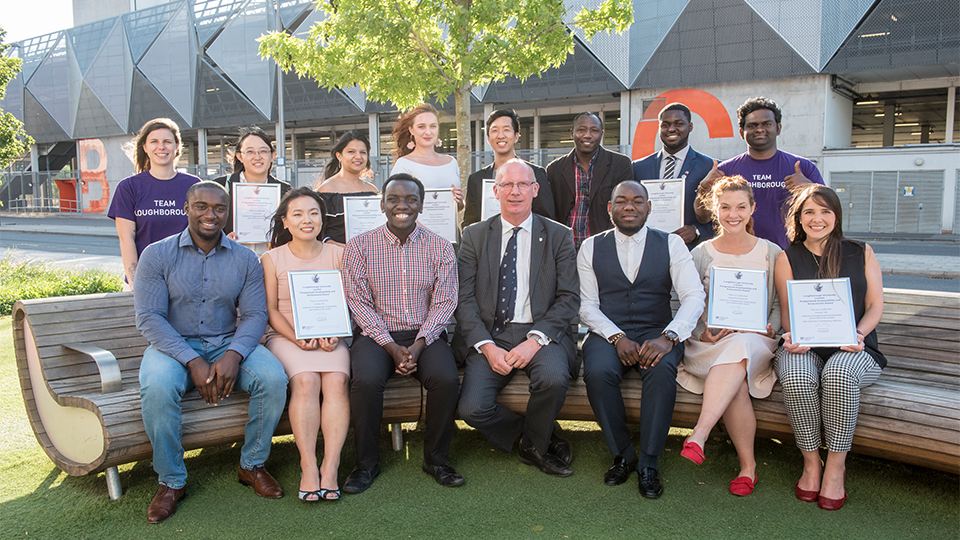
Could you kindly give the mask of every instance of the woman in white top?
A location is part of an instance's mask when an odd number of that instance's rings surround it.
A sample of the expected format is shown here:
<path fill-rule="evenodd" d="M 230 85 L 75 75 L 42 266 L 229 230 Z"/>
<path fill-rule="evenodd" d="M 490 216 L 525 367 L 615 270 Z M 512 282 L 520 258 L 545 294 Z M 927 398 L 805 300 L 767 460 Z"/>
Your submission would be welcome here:
<path fill-rule="evenodd" d="M 459 210 L 463 209 L 463 192 L 459 175 L 459 169 L 456 159 L 450 156 L 438 154 L 435 148 L 443 143 L 439 138 L 439 118 L 437 110 L 431 104 L 423 104 L 402 115 L 393 130 L 393 136 L 396 143 L 395 155 L 397 159 L 390 174 L 407 173 L 417 178 L 427 189 L 451 188 Z"/>

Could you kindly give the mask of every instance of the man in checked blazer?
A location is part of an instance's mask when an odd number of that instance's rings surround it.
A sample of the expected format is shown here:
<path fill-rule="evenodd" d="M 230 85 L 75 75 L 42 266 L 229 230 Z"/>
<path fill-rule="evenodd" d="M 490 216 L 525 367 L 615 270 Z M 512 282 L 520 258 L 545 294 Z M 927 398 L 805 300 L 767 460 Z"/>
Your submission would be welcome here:
<path fill-rule="evenodd" d="M 572 233 L 569 228 L 532 213 L 532 202 L 538 191 L 533 170 L 523 160 L 513 159 L 497 169 L 495 193 L 501 204 L 501 214 L 464 228 L 458 259 L 460 286 L 459 301 L 455 315 L 459 331 L 468 349 L 459 405 L 460 416 L 483 434 L 497 448 L 508 454 L 519 437 L 519 460 L 553 476 L 564 477 L 572 474 L 570 444 L 554 433 L 554 421 L 564 402 L 569 383 L 580 369 L 571 324 L 579 310 L 579 283 Z M 529 377 L 531 393 L 525 417 L 497 403 L 497 396 L 518 370 L 524 370 Z"/>

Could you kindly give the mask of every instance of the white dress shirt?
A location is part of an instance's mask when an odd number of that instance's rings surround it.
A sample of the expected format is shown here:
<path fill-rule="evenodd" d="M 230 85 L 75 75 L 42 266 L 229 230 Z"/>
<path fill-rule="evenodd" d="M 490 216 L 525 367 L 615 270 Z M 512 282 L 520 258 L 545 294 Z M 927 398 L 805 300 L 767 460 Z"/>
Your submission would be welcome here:
<path fill-rule="evenodd" d="M 674 330 L 681 341 L 689 338 L 704 309 L 705 292 L 691 255 L 681 238 L 674 234 L 669 234 L 668 241 L 670 260 L 669 270 L 674 289 L 679 297 L 680 305 L 673 320 L 663 330 Z M 600 309 L 598 285 L 593 265 L 595 235 L 583 241 L 578 256 L 578 269 L 580 280 L 581 305 L 579 314 L 581 323 L 586 324 L 591 331 L 607 339 L 622 331 Z M 648 229 L 645 225 L 640 231 L 631 236 L 626 236 L 618 230 L 614 232 L 619 262 L 622 270 L 631 282 L 635 280 L 643 258 Z"/>
<path fill-rule="evenodd" d="M 671 156 L 676 158 L 673 178 L 679 178 L 683 177 L 682 167 L 690 147 L 688 144 Z M 671 155 L 665 149 L 661 149 L 661 158 L 659 178 L 663 178 L 666 170 L 666 166 L 668 162 L 667 156 Z"/>

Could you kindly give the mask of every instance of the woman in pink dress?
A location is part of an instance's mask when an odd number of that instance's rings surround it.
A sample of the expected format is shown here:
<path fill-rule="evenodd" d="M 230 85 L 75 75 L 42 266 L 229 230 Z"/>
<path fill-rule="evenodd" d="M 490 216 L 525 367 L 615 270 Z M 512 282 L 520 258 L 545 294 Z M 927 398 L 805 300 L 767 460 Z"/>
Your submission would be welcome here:
<path fill-rule="evenodd" d="M 338 473 L 341 452 L 349 425 L 349 351 L 344 341 L 338 337 L 298 340 L 294 330 L 288 278 L 288 271 L 313 270 L 340 270 L 343 249 L 336 245 L 322 243 L 324 203 L 318 194 L 309 188 L 303 187 L 289 192 L 281 201 L 273 219 L 271 249 L 262 257 L 269 323 L 264 345 L 281 361 L 289 380 L 290 392 L 289 417 L 301 459 L 300 499 L 309 502 L 339 500 Z M 322 463 L 318 469 L 316 451 L 318 432 L 323 429 L 324 453 Z M 321 393 L 323 397 L 322 410 L 320 400 Z"/>

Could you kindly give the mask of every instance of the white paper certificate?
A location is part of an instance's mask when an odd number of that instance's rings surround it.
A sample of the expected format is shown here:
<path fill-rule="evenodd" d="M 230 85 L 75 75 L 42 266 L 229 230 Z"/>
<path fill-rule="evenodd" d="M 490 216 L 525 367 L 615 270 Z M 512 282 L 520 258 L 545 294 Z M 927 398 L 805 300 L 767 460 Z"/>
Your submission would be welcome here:
<path fill-rule="evenodd" d="M 288 276 L 296 339 L 307 339 L 350 335 L 350 322 L 340 270 L 325 270 L 323 271 L 289 271 Z"/>
<path fill-rule="evenodd" d="M 423 209 L 418 218 L 418 223 L 422 226 L 443 237 L 452 243 L 457 242 L 457 207 L 452 191 L 448 188 L 430 189 L 425 190 Z"/>
<path fill-rule="evenodd" d="M 344 205 L 345 237 L 347 241 L 358 235 L 382 225 L 386 223 L 386 216 L 381 210 L 380 204 L 381 198 L 378 194 L 373 196 L 357 196 L 343 197 Z"/>
<path fill-rule="evenodd" d="M 685 179 L 681 178 L 669 179 L 641 180 L 641 184 L 646 187 L 651 205 L 651 211 L 645 223 L 649 226 L 670 233 L 677 230 L 684 225 L 684 210 L 685 196 L 684 191 Z"/>
<path fill-rule="evenodd" d="M 855 317 L 849 278 L 817 280 L 788 280 L 787 285 L 791 338 L 794 344 L 812 347 L 837 347 L 858 344 Z"/>
<path fill-rule="evenodd" d="M 766 270 L 711 267 L 710 274 L 707 326 L 713 328 L 726 328 L 765 333 L 768 320 L 767 303 L 767 285 Z"/>
<path fill-rule="evenodd" d="M 496 179 L 484 179 L 482 184 L 481 207 L 481 221 L 489 218 L 500 213 L 500 202 L 495 196 L 493 187 L 496 183 Z"/>
<path fill-rule="evenodd" d="M 279 204 L 280 198 L 280 185 L 274 184 L 248 183 L 234 183 L 232 187 L 233 199 L 233 230 L 238 238 L 237 242 L 269 242 L 271 220 Z"/>

